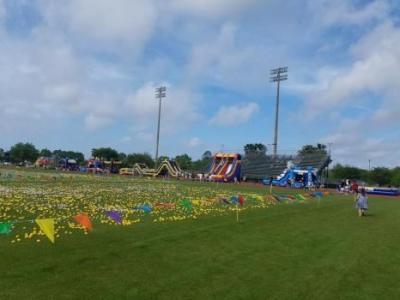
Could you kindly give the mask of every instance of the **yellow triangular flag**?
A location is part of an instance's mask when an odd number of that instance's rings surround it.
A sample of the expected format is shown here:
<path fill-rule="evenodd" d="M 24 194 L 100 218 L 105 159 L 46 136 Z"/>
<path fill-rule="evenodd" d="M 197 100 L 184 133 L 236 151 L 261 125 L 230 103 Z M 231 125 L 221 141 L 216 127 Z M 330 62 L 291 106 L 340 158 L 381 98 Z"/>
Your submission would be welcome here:
<path fill-rule="evenodd" d="M 39 226 L 41 230 L 49 239 L 53 244 L 55 242 L 54 235 L 54 219 L 36 219 L 35 221 Z"/>

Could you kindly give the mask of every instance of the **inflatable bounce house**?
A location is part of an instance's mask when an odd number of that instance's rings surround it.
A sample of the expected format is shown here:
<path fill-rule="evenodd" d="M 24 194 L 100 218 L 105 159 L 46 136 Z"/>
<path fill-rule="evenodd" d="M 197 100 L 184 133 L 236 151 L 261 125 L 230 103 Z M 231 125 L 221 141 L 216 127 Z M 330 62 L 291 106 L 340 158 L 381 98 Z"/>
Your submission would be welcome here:
<path fill-rule="evenodd" d="M 236 180 L 239 181 L 241 174 L 241 155 L 236 153 L 225 153 L 219 152 L 214 155 L 212 163 L 209 172 L 205 175 L 210 181 L 221 182 L 231 182 Z"/>
<path fill-rule="evenodd" d="M 88 160 L 86 172 L 98 174 L 105 173 L 109 173 L 118 174 L 120 170 L 120 166 L 123 162 L 119 161 L 110 160 L 112 161 L 106 161 L 95 158 Z"/>
<path fill-rule="evenodd" d="M 41 156 L 41 157 L 38 158 L 35 163 L 35 167 L 41 168 L 45 168 L 54 167 L 54 160 L 53 158 Z"/>
<path fill-rule="evenodd" d="M 318 184 L 317 169 L 309 166 L 306 170 L 298 168 L 289 162 L 287 168 L 278 176 L 271 181 L 271 179 L 264 179 L 263 182 L 264 184 L 269 185 L 272 183 L 272 185 L 285 187 L 290 186 L 296 188 L 309 188 L 314 187 Z"/>
<path fill-rule="evenodd" d="M 373 187 L 365 187 L 366 192 L 369 194 L 375 195 L 392 196 L 399 196 L 400 194 L 400 189 L 396 188 L 391 188 Z"/>
<path fill-rule="evenodd" d="M 64 159 L 60 159 L 58 163 L 58 168 L 59 168 L 66 171 L 79 171 L 79 165 L 75 159 L 63 158 Z"/>
<path fill-rule="evenodd" d="M 97 159 L 91 159 L 87 161 L 87 172 L 96 174 L 105 172 L 104 171 L 104 164 L 101 160 Z"/>

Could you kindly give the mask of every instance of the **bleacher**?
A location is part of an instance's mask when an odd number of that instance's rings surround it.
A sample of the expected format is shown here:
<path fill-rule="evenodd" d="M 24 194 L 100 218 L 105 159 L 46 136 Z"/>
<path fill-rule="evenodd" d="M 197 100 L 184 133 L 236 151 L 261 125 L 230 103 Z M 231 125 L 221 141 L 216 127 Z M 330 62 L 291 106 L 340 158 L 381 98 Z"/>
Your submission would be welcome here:
<path fill-rule="evenodd" d="M 315 153 L 311 154 L 305 154 L 297 156 L 295 160 L 294 159 L 294 164 L 298 167 L 302 169 L 305 169 L 311 166 L 317 169 L 318 169 L 319 172 L 326 168 L 330 162 L 330 158 L 327 154 L 323 153 Z"/>
<path fill-rule="evenodd" d="M 252 181 L 260 181 L 263 179 L 280 175 L 287 167 L 287 162 L 292 161 L 298 168 L 306 169 L 310 166 L 318 169 L 318 171 L 322 171 L 327 166 L 330 161 L 329 157 L 326 153 L 309 154 L 293 156 L 279 156 L 275 157 L 261 153 L 251 153 L 246 155 L 242 159 L 242 177 Z"/>

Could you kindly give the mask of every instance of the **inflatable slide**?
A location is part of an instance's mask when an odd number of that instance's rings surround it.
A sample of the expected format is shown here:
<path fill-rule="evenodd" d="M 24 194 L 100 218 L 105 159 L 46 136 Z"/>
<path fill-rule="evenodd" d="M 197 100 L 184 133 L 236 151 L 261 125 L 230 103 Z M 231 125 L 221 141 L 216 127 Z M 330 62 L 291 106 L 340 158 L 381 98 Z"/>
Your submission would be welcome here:
<path fill-rule="evenodd" d="M 241 154 L 223 153 L 216 153 L 213 158 L 213 161 L 210 170 L 206 175 L 211 181 L 224 182 L 230 182 L 236 180 L 240 181 L 241 169 Z"/>
<path fill-rule="evenodd" d="M 296 188 L 313 187 L 317 184 L 317 177 L 316 170 L 312 167 L 308 167 L 307 170 L 302 170 L 294 166 L 288 166 L 279 176 L 278 176 L 272 180 L 272 185 L 278 186 L 282 186 L 282 187 L 290 185 Z M 271 184 L 270 179 L 264 179 L 263 182 L 266 186 L 267 185 Z"/>

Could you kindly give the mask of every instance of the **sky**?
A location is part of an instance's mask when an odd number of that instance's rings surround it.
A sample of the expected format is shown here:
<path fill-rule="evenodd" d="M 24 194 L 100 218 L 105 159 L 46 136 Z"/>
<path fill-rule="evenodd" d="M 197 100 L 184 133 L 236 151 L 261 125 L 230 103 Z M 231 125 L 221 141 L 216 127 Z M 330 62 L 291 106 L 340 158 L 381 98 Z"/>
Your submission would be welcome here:
<path fill-rule="evenodd" d="M 278 153 L 291 155 L 304 144 L 328 143 L 335 162 L 367 168 L 369 159 L 373 167 L 400 165 L 400 99 L 400 3 L 395 0 L 201 0 L 0 0 L 0 147 L 6 149 L 18 142 L 30 142 L 41 148 L 81 151 L 88 157 L 92 148 L 111 147 L 123 152 L 155 152 L 158 105 L 154 89 L 162 84 L 168 88 L 162 103 L 160 154 L 170 156 L 186 153 L 198 159 L 205 150 L 241 152 L 246 143 L 264 143 L 272 151 L 276 85 L 269 81 L 269 69 L 287 65 L 289 80 L 282 82 Z"/>

